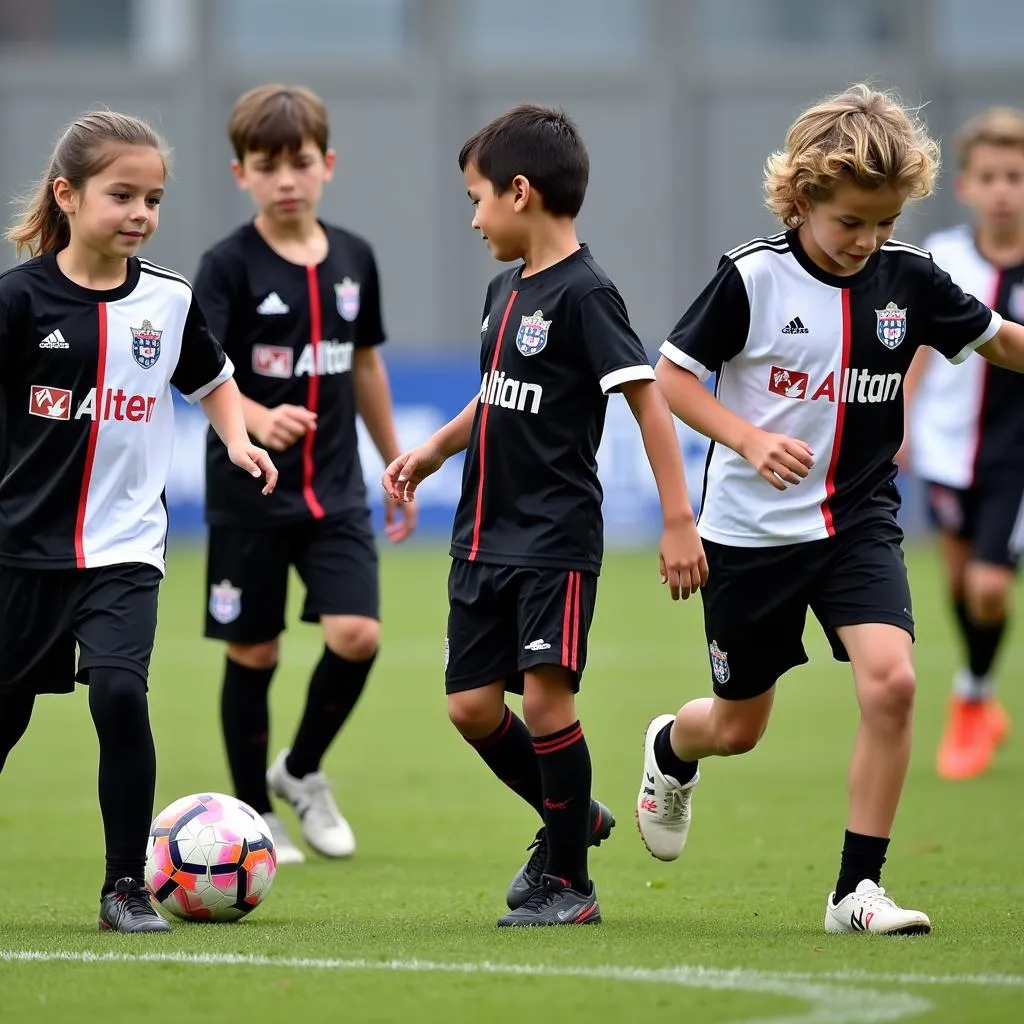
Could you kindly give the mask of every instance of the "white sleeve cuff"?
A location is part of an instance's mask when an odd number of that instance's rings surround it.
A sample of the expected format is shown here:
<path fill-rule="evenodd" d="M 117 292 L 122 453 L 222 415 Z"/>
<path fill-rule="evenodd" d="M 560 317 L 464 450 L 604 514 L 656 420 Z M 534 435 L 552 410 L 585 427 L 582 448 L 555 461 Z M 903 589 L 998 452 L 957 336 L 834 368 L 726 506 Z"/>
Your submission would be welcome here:
<path fill-rule="evenodd" d="M 949 358 L 949 363 L 958 364 L 962 362 L 979 347 L 992 339 L 1001 329 L 1004 322 L 1002 316 L 993 311 L 989 326 L 979 337 L 965 347 L 953 357 Z"/>
<path fill-rule="evenodd" d="M 711 370 L 670 342 L 666 340 L 659 350 L 661 354 L 675 364 L 697 376 L 700 381 L 705 382 L 712 374 Z"/>
<path fill-rule="evenodd" d="M 191 393 L 184 396 L 187 402 L 194 404 L 206 397 L 214 390 L 233 376 L 234 367 L 229 357 L 225 356 L 225 362 L 219 374 L 211 381 L 202 387 Z"/>
<path fill-rule="evenodd" d="M 624 367 L 611 372 L 603 376 L 599 382 L 602 392 L 606 394 L 620 387 L 625 383 L 636 380 L 655 380 L 655 374 L 653 368 L 648 364 L 641 364 L 633 366 Z"/>

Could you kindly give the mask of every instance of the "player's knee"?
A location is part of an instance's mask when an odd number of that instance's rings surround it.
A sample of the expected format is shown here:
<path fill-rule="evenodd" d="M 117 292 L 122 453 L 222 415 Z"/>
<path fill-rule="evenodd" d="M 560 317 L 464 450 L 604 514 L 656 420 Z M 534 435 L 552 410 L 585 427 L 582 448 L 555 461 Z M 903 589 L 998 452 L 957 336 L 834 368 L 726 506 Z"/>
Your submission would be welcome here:
<path fill-rule="evenodd" d="M 238 664 L 250 669 L 267 670 L 276 666 L 279 658 L 279 641 L 276 639 L 255 644 L 227 644 L 227 657 Z"/>
<path fill-rule="evenodd" d="M 739 720 L 725 723 L 719 726 L 718 737 L 721 754 L 725 756 L 734 756 L 744 754 L 753 750 L 758 743 L 764 731 L 764 727 L 761 723 Z"/>
<path fill-rule="evenodd" d="M 869 685 L 861 687 L 860 700 L 862 711 L 865 715 L 890 721 L 905 722 L 912 714 L 916 691 L 916 676 L 912 665 L 908 660 L 900 659 L 881 665 L 874 673 Z"/>
<path fill-rule="evenodd" d="M 489 691 L 479 690 L 469 690 L 448 695 L 448 713 L 450 721 L 463 736 L 472 739 L 488 736 L 500 726 L 504 710 L 504 704 L 496 702 Z"/>
<path fill-rule="evenodd" d="M 380 624 L 376 620 L 359 616 L 346 616 L 324 621 L 325 641 L 329 649 L 339 657 L 356 662 L 368 660 L 376 654 L 380 644 Z"/>
<path fill-rule="evenodd" d="M 968 608 L 971 619 L 980 624 L 999 623 L 1007 617 L 1012 578 L 1008 573 L 1004 579 L 1002 574 L 986 574 L 971 579 L 966 595 Z"/>
<path fill-rule="evenodd" d="M 100 668 L 89 671 L 89 702 L 94 719 L 106 729 L 133 729 L 148 717 L 147 684 L 143 676 L 133 671 L 117 668 Z"/>

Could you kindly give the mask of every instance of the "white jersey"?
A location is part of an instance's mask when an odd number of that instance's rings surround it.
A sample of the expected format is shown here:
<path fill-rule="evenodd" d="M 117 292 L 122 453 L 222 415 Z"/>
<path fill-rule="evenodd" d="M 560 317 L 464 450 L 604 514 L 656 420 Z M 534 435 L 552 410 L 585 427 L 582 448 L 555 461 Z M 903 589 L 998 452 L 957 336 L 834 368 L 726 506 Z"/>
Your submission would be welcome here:
<path fill-rule="evenodd" d="M 800 543 L 821 539 L 870 519 L 894 518 L 899 505 L 893 458 L 903 437 L 903 380 L 917 347 L 928 344 L 956 363 L 997 333 L 1002 320 L 951 281 L 925 251 L 893 240 L 885 244 L 856 275 L 836 276 L 823 271 L 805 254 L 795 230 L 769 238 L 757 239 L 725 255 L 714 278 L 681 319 L 661 349 L 662 355 L 704 379 L 717 372 L 716 395 L 724 406 L 761 429 L 801 439 L 813 448 L 815 464 L 808 477 L 780 493 L 758 474 L 752 465 L 731 449 L 713 443 L 708 457 L 698 529 L 705 539 L 725 545 L 755 547 Z"/>
<path fill-rule="evenodd" d="M 1024 470 L 1024 376 L 992 365 L 974 353 L 960 365 L 951 365 L 942 360 L 930 358 L 911 402 L 908 431 L 911 464 L 916 474 L 926 480 L 962 490 L 973 486 L 978 477 L 1008 469 Z M 1024 266 L 999 270 L 977 251 L 971 228 L 961 226 L 931 235 L 926 244 L 938 262 L 963 289 L 977 295 L 1004 317 L 1024 323 Z"/>

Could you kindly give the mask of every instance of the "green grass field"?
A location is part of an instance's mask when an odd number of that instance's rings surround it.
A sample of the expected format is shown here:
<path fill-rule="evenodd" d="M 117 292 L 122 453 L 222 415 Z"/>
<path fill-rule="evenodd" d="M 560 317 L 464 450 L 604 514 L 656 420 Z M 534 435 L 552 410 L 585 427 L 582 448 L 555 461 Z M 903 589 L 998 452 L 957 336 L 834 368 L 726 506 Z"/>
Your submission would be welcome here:
<path fill-rule="evenodd" d="M 773 723 L 761 747 L 746 757 L 706 764 L 688 849 L 680 861 L 666 865 L 649 858 L 634 830 L 633 805 L 641 769 L 642 733 L 649 718 L 709 689 L 699 603 L 672 604 L 657 583 L 653 554 L 619 554 L 608 558 L 580 710 L 594 759 L 595 790 L 616 812 L 620 825 L 591 861 L 605 922 L 597 928 L 507 932 L 496 929 L 506 886 L 537 826 L 530 813 L 493 779 L 447 722 L 441 677 L 447 561 L 441 548 L 386 551 L 384 563 L 384 647 L 367 695 L 326 765 L 360 844 L 354 860 L 282 868 L 265 905 L 239 925 L 178 925 L 169 937 L 99 935 L 94 922 L 103 850 L 95 793 L 96 744 L 83 695 L 41 698 L 32 726 L 0 779 L 0 1022 L 317 1020 L 518 1022 L 535 1016 L 565 1022 L 656 1020 L 830 1024 L 894 1021 L 1004 1023 L 1024 1019 L 1024 880 L 1021 857 L 1024 743 L 1011 739 L 987 778 L 955 786 L 937 780 L 932 761 L 957 650 L 931 549 L 912 550 L 920 686 L 916 751 L 884 880 L 898 900 L 930 912 L 935 931 L 924 939 L 824 935 L 823 902 L 834 881 L 845 818 L 845 769 L 857 719 L 848 669 L 832 662 L 817 626 L 807 627 L 812 663 L 784 680 Z M 190 792 L 229 786 L 217 725 L 221 649 L 199 637 L 203 600 L 200 559 L 193 549 L 172 550 L 150 688 L 159 759 L 158 807 Z M 285 664 L 275 680 L 273 750 L 289 741 L 321 639 L 314 628 L 295 624 L 285 637 Z M 1024 724 L 1020 637 L 1010 637 L 1002 669 L 1004 703 Z"/>

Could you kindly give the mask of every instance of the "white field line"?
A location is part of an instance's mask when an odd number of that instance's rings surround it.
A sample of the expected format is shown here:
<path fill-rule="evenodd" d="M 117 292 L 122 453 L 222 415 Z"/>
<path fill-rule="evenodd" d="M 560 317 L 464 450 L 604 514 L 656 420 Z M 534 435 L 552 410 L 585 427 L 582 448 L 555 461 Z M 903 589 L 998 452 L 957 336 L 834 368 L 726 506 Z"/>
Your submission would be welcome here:
<path fill-rule="evenodd" d="M 721 991 L 756 993 L 805 1001 L 807 1010 L 790 1016 L 772 1015 L 746 1019 L 735 1024 L 887 1024 L 920 1015 L 931 1009 L 930 1002 L 908 993 L 872 990 L 861 985 L 869 976 L 850 976 L 856 987 L 835 983 L 844 976 L 834 975 L 823 981 L 810 974 L 794 974 L 688 966 L 653 969 L 610 966 L 589 968 L 484 962 L 452 963 L 411 960 L 374 961 L 359 959 L 282 958 L 253 955 L 173 952 L 132 954 L 115 952 L 0 950 L 0 962 L 55 962 L 91 964 L 128 963 L 162 963 L 334 971 L 381 971 L 550 977 L 665 985 Z M 880 982 L 897 980 L 896 976 L 876 975 L 870 977 Z"/>

